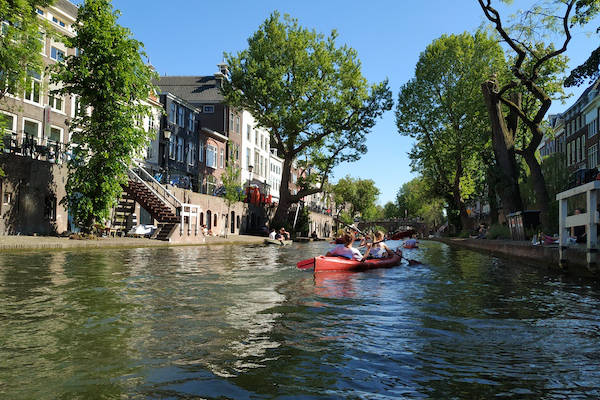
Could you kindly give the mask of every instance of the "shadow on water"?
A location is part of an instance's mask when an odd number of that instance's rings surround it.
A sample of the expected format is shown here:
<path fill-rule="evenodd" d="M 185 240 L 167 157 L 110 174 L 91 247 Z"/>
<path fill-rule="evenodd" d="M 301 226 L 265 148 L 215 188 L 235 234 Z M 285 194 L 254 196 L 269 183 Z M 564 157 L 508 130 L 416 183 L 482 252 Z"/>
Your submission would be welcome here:
<path fill-rule="evenodd" d="M 0 255 L 0 372 L 0 398 L 63 398 L 316 398 L 569 398 L 599 395 L 600 377 L 596 367 L 599 353 L 600 320 L 595 313 L 600 303 L 600 289 L 596 284 L 565 280 L 525 266 L 508 263 L 486 255 L 426 242 L 421 248 L 405 252 L 407 257 L 424 261 L 419 265 L 349 274 L 316 274 L 295 269 L 296 261 L 326 252 L 327 243 L 294 244 L 288 247 L 250 246 L 242 247 L 220 246 Z"/>

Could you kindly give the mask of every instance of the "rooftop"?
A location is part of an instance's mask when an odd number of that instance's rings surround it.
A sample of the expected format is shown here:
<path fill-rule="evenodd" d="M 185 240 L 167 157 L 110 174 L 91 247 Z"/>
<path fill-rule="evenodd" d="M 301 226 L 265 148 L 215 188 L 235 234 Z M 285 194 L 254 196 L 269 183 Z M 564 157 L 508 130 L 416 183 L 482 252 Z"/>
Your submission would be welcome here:
<path fill-rule="evenodd" d="M 57 8 L 76 18 L 78 14 L 78 6 L 70 1 L 68 0 L 56 0 L 56 1 L 53 5 Z"/>
<path fill-rule="evenodd" d="M 222 102 L 224 98 L 219 88 L 220 84 L 215 76 L 161 76 L 157 83 L 162 92 L 168 92 L 192 104 L 196 105 L 202 103 L 215 103 Z"/>

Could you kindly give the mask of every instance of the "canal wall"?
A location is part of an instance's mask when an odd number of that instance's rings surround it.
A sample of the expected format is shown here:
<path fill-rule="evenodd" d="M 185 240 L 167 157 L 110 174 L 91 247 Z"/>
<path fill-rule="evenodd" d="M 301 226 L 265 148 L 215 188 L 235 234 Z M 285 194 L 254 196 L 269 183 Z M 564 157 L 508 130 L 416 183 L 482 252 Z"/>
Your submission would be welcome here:
<path fill-rule="evenodd" d="M 0 234 L 33 234 L 50 235 L 65 232 L 68 228 L 68 215 L 66 207 L 59 202 L 66 195 L 65 186 L 67 175 L 66 165 L 3 153 L 5 154 L 0 154 L 0 167 L 5 171 L 5 176 L 0 178 Z"/>
<path fill-rule="evenodd" d="M 567 265 L 561 268 L 559 264 L 559 250 L 557 246 L 535 246 L 527 241 L 496 240 L 480 239 L 445 238 L 436 238 L 432 240 L 444 243 L 451 246 L 469 249 L 516 261 L 523 263 L 579 276 L 594 277 L 598 277 L 598 272 L 588 269 L 585 248 L 570 247 L 566 251 Z"/>
<path fill-rule="evenodd" d="M 75 240 L 61 237 L 35 236 L 0 236 L 0 252 L 9 251 L 14 252 L 44 250 L 92 249 L 123 248 L 166 247 L 176 246 L 201 245 L 207 246 L 214 245 L 262 245 L 265 237 L 244 235 L 232 235 L 227 238 L 208 236 L 204 237 L 204 241 L 195 243 L 177 242 L 176 243 L 142 238 L 119 237 L 115 238 L 110 237 L 87 240 Z"/>

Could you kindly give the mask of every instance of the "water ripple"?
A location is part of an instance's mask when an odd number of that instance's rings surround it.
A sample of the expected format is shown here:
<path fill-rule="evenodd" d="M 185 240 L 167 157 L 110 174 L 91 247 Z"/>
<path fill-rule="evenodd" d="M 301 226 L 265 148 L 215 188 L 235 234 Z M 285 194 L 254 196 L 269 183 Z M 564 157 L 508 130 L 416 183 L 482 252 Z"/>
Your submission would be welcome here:
<path fill-rule="evenodd" d="M 40 253 L 0 255 L 0 397 L 14 399 L 94 398 L 301 398 L 312 399 L 349 398 L 382 399 L 411 398 L 597 398 L 600 394 L 600 373 L 597 369 L 600 332 L 600 288 L 595 283 L 570 280 L 473 252 L 452 249 L 437 243 L 424 243 L 420 249 L 406 252 L 407 257 L 421 260 L 424 264 L 350 274 L 314 274 L 294 268 L 297 260 L 324 253 L 327 243 L 297 244 L 283 248 L 263 246 L 232 247 L 222 246 Z"/>

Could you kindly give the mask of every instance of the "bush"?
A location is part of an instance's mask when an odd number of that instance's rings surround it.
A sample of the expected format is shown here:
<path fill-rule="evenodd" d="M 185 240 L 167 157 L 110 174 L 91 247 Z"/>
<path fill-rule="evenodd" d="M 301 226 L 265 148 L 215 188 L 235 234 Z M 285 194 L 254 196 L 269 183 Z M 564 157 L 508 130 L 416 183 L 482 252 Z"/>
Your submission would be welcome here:
<path fill-rule="evenodd" d="M 487 233 L 487 238 L 490 239 L 510 239 L 511 237 L 509 228 L 506 226 L 498 224 L 495 224 L 490 227 Z"/>
<path fill-rule="evenodd" d="M 462 238 L 470 238 L 470 231 L 466 230 L 462 230 L 457 236 L 457 237 Z"/>

